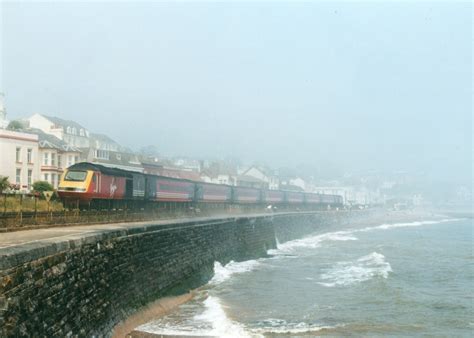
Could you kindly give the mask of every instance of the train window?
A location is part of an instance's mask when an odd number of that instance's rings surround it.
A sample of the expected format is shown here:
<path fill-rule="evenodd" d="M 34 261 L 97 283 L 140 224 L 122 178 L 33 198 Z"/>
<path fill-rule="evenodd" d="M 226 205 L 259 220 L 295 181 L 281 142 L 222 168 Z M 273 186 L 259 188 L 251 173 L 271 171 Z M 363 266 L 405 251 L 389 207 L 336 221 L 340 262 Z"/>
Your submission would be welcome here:
<path fill-rule="evenodd" d="M 85 171 L 68 171 L 64 179 L 64 180 L 69 181 L 80 181 L 80 182 L 84 181 L 87 175 L 87 172 Z"/>

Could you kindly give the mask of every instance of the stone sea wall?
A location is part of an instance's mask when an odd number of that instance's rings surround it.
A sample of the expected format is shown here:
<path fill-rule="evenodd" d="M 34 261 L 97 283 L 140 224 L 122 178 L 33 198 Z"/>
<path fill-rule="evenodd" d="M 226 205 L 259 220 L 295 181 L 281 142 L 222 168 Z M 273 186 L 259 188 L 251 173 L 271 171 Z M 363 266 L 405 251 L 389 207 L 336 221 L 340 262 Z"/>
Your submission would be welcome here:
<path fill-rule="evenodd" d="M 108 336 L 116 324 L 150 302 L 167 295 L 179 294 L 204 284 L 212 277 L 214 261 L 225 264 L 231 260 L 240 261 L 265 256 L 268 249 L 276 248 L 276 237 L 282 242 L 299 237 L 348 217 L 344 212 L 318 212 L 309 213 L 226 218 L 195 222 L 190 221 L 176 222 L 167 226 L 146 225 L 123 230 L 96 232 L 76 238 L 45 243 L 33 243 L 0 250 L 0 336 L 42 336 L 49 337 L 80 336 Z"/>

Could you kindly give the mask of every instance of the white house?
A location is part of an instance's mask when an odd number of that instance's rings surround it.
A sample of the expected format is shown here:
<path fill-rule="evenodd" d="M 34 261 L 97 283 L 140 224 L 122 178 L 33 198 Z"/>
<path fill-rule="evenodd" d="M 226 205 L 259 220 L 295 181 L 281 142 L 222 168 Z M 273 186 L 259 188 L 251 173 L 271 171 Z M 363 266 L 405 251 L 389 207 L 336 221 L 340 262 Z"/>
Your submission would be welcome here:
<path fill-rule="evenodd" d="M 79 124 L 73 121 L 65 120 L 60 118 L 42 115 L 40 114 L 34 114 L 34 115 L 26 119 L 30 128 L 34 128 L 42 130 L 44 133 L 52 135 L 72 146 L 80 148 L 90 147 L 90 136 L 88 130 Z"/>
<path fill-rule="evenodd" d="M 278 176 L 268 173 L 268 171 L 258 167 L 254 166 L 253 166 L 249 168 L 248 169 L 241 172 L 241 176 L 246 177 L 251 177 L 256 179 L 262 182 L 264 182 L 266 187 L 271 190 L 275 190 L 279 189 L 280 182 Z"/>
<path fill-rule="evenodd" d="M 39 167 L 40 163 L 39 152 L 38 136 L 36 135 L 20 132 L 0 129 L 0 176 L 8 177 L 11 184 L 15 184 L 19 190 L 26 191 L 30 190 L 32 184 L 36 181 L 40 180 L 39 173 Z"/>

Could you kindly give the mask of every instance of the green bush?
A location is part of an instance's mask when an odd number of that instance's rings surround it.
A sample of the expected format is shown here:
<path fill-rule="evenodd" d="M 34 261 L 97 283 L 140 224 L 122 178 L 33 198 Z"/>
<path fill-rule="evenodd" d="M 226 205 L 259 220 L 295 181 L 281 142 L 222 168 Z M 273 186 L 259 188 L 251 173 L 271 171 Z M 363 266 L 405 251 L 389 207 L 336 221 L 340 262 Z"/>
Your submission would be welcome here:
<path fill-rule="evenodd" d="M 1 193 L 5 191 L 10 187 L 10 184 L 8 180 L 8 177 L 4 177 L 0 176 L 0 193 Z"/>
<path fill-rule="evenodd" d="M 54 189 L 52 185 L 49 182 L 45 181 L 38 181 L 33 183 L 32 187 L 35 192 L 41 193 L 45 191 L 53 191 Z"/>

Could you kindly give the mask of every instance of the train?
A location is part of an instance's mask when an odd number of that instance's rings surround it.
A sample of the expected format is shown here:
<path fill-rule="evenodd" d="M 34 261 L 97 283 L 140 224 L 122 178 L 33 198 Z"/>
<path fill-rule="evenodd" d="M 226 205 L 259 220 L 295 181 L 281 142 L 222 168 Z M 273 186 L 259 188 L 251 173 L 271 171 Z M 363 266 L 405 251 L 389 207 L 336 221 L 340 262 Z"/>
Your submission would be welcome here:
<path fill-rule="evenodd" d="M 106 205 L 113 208 L 121 207 L 125 204 L 129 207 L 140 207 L 148 203 L 161 204 L 165 203 L 197 205 L 204 204 L 264 205 L 273 207 L 285 205 L 309 205 L 324 208 L 340 208 L 343 203 L 342 196 L 334 195 L 282 190 L 271 190 L 194 181 L 129 171 L 87 162 L 81 162 L 68 167 L 61 177 L 57 192 L 65 205 L 75 205 L 79 207 L 98 207 Z"/>

